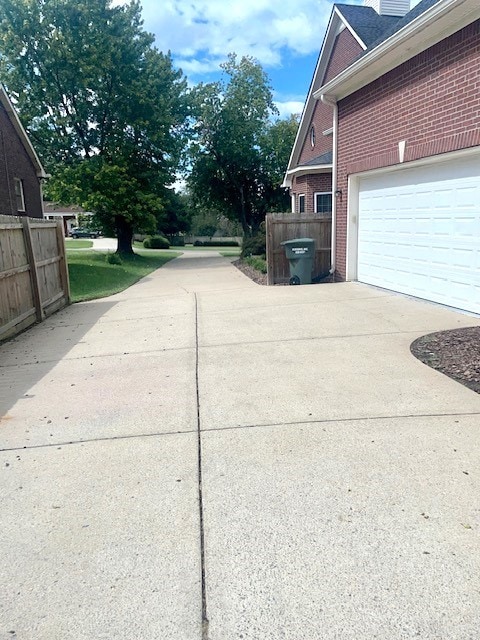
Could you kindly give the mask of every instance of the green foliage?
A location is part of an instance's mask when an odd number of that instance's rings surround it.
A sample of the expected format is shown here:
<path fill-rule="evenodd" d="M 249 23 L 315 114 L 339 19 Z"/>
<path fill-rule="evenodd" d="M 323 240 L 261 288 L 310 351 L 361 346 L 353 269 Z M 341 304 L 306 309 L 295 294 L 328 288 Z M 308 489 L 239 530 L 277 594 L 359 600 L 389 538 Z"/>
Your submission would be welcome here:
<path fill-rule="evenodd" d="M 189 181 L 189 185 L 195 200 L 206 207 L 211 207 L 229 218 L 240 222 L 245 235 L 249 235 L 256 231 L 269 210 L 288 209 L 289 205 L 288 193 L 280 187 L 298 125 L 298 119 L 293 116 L 286 121 L 272 122 L 271 117 L 278 113 L 274 105 L 270 82 L 259 63 L 250 57 L 243 57 L 239 62 L 235 55 L 231 55 L 223 66 L 224 77 L 220 82 L 200 85 L 194 90 L 194 111 L 196 136 L 191 145 L 193 168 Z"/>
<path fill-rule="evenodd" d="M 107 253 L 106 258 L 106 262 L 107 262 L 112 265 L 122 265 L 123 263 L 121 256 L 117 253 Z"/>
<path fill-rule="evenodd" d="M 165 237 L 156 235 L 158 236 L 154 236 L 144 239 L 143 244 L 144 248 L 151 249 L 170 249 L 170 243 Z"/>
<path fill-rule="evenodd" d="M 143 30 L 140 5 L 136 0 L 114 7 L 109 0 L 41 0 L 0 0 L 0 78 L 13 98 L 33 142 L 52 177 L 46 188 L 48 198 L 65 203 L 79 204 L 94 212 L 104 230 L 115 230 L 119 240 L 118 251 L 131 251 L 132 230 L 153 231 L 159 226 L 168 199 L 166 185 L 173 182 L 184 142 L 184 130 L 188 108 L 186 81 L 180 71 L 174 70 L 171 58 L 153 47 L 153 36 Z"/>
<path fill-rule="evenodd" d="M 159 223 L 158 227 L 158 231 L 168 236 L 172 236 L 189 231 L 193 212 L 191 206 L 191 200 L 188 195 L 176 192 L 171 189 L 167 189 L 165 194 L 164 209 L 162 219 Z"/>
<path fill-rule="evenodd" d="M 265 258 L 266 254 L 266 238 L 265 231 L 261 229 L 255 236 L 249 237 L 244 238 L 242 247 L 241 256 L 243 258 L 250 256 L 260 256 Z"/>
<path fill-rule="evenodd" d="M 243 262 L 244 262 L 261 273 L 266 274 L 267 272 L 267 263 L 265 259 L 259 256 L 251 256 L 243 258 Z"/>

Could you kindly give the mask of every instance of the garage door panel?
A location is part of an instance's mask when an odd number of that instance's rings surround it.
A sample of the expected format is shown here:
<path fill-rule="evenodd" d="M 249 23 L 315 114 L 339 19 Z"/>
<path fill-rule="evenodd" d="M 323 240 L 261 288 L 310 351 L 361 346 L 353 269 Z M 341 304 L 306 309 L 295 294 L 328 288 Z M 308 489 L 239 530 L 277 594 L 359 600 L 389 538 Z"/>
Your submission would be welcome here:
<path fill-rule="evenodd" d="M 471 158 L 411 169 L 403 169 L 361 179 L 359 195 L 358 279 L 364 282 L 480 313 L 480 155 Z"/>

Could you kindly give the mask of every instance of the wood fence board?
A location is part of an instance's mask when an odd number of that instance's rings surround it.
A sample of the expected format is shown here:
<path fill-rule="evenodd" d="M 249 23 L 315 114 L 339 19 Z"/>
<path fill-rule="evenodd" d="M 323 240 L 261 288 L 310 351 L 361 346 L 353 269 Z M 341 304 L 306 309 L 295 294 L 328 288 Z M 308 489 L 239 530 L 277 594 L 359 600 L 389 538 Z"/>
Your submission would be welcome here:
<path fill-rule="evenodd" d="M 0 215 L 0 340 L 8 337 L 27 327 L 36 320 L 40 320 L 69 303 L 70 297 L 63 231 L 56 222 Z"/>
<path fill-rule="evenodd" d="M 290 267 L 289 262 L 286 258 L 284 249 L 281 242 L 298 238 L 311 238 L 315 240 L 315 256 L 313 272 L 314 277 L 327 272 L 330 268 L 331 252 L 331 217 L 316 215 L 306 215 L 268 214 L 266 218 L 267 253 L 267 262 L 268 270 L 267 274 L 268 284 L 275 284 L 288 282 L 290 278 Z"/>

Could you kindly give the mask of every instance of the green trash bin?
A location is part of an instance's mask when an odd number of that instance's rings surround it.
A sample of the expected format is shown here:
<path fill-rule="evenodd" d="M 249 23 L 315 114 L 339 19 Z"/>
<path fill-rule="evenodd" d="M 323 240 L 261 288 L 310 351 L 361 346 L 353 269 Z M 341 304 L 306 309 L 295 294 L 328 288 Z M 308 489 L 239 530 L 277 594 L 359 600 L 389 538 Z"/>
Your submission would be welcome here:
<path fill-rule="evenodd" d="M 289 284 L 293 285 L 308 284 L 312 284 L 312 275 L 315 253 L 315 241 L 310 238 L 300 238 L 286 241 L 281 243 L 285 248 L 286 257 L 289 261 L 290 265 L 290 277 Z"/>

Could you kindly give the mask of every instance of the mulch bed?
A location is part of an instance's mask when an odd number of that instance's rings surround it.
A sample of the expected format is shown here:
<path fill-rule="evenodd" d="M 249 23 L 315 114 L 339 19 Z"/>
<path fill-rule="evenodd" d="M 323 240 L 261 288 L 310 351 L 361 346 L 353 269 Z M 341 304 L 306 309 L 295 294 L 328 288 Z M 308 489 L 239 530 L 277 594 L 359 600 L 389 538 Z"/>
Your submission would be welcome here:
<path fill-rule="evenodd" d="M 248 277 L 255 282 L 260 285 L 267 285 L 267 275 L 255 269 L 241 260 L 237 260 L 232 263 L 243 273 Z"/>
<path fill-rule="evenodd" d="M 419 338 L 412 343 L 411 348 L 412 354 L 427 365 L 441 372 L 480 394 L 480 326 L 443 331 L 426 335 Z"/>

